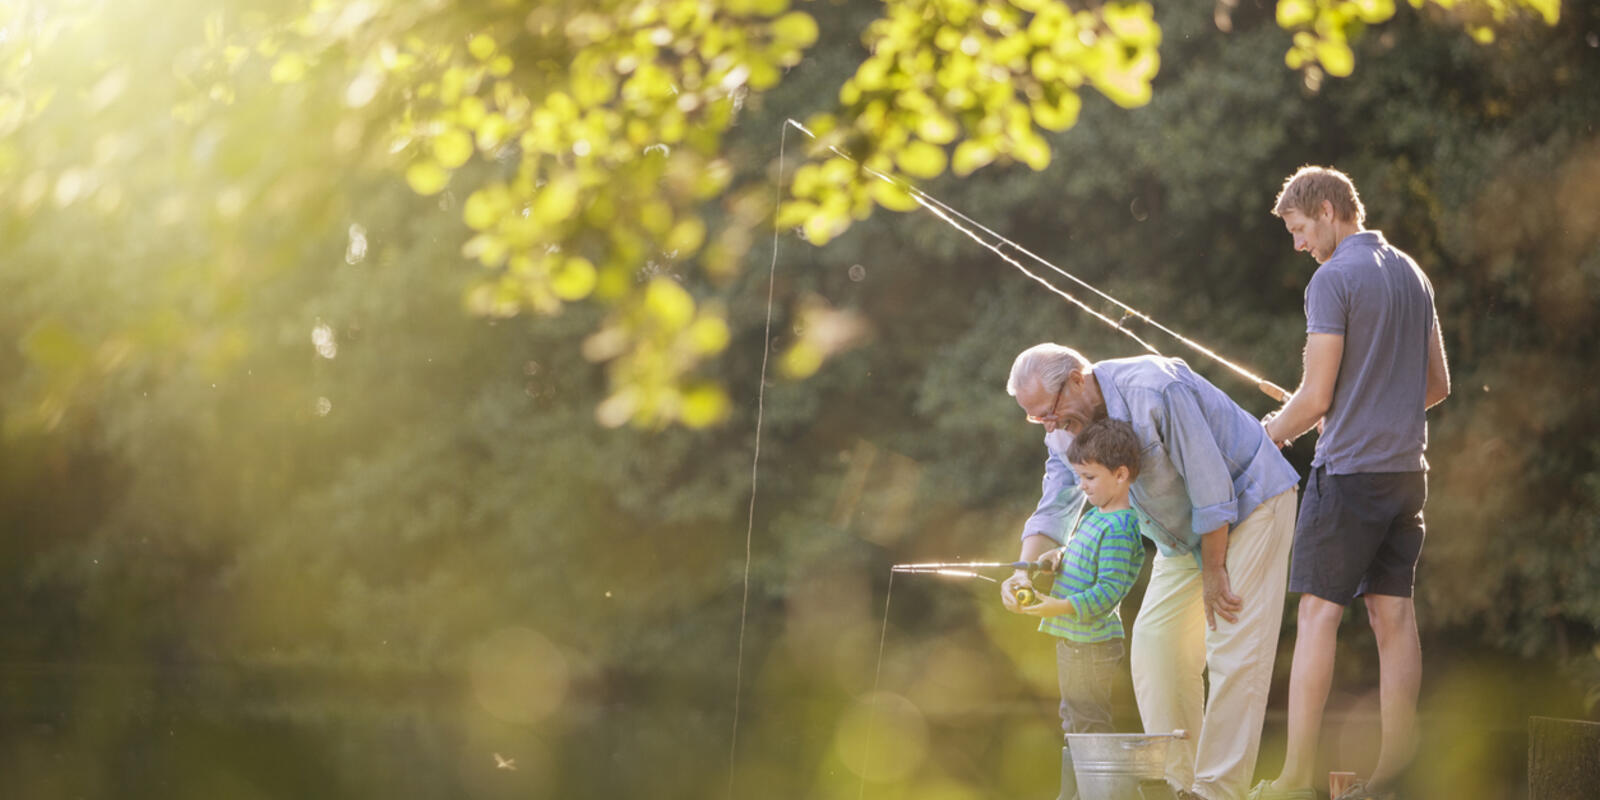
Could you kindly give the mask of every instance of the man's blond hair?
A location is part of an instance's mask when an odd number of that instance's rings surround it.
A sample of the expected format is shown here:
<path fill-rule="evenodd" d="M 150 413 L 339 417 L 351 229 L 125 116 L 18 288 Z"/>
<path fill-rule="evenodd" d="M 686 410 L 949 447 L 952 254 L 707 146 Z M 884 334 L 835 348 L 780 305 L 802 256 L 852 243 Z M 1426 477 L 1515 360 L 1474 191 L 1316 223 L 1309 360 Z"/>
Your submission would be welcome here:
<path fill-rule="evenodd" d="M 1307 165 L 1302 167 L 1286 180 L 1275 202 L 1272 213 L 1281 218 L 1287 210 L 1293 209 L 1313 218 L 1319 212 L 1324 201 L 1330 204 L 1336 218 L 1343 221 L 1352 221 L 1359 227 L 1364 227 L 1365 211 L 1353 182 L 1346 174 L 1331 168 Z"/>

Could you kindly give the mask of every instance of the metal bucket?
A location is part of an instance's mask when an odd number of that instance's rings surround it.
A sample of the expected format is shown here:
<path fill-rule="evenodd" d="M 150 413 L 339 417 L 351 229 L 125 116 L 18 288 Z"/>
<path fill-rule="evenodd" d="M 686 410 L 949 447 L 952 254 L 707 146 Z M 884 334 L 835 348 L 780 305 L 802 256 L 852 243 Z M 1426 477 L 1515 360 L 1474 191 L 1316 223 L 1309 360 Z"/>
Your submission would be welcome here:
<path fill-rule="evenodd" d="M 1172 740 L 1185 736 L 1181 730 L 1170 734 L 1064 734 L 1071 753 L 1079 798 L 1083 800 L 1140 800 L 1143 796 L 1141 785 L 1159 784 L 1163 789 L 1168 747 Z"/>

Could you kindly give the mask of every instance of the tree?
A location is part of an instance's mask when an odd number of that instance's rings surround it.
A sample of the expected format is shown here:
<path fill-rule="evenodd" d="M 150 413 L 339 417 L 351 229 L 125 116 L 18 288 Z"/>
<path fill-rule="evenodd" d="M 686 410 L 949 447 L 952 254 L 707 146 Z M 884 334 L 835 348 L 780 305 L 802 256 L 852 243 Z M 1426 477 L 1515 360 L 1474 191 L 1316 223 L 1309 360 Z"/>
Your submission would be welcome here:
<path fill-rule="evenodd" d="M 601 424 L 708 426 L 726 417 L 727 397 L 709 366 L 730 342 L 725 304 L 719 299 L 773 213 L 768 181 L 736 181 L 724 148 L 746 107 L 778 85 L 820 35 L 814 16 L 776 0 L 512 4 L 508 2 L 245 3 L 220 9 L 203 2 L 15 4 L 0 14 L 0 182 L 20 222 L 47 206 L 79 225 L 107 225 L 134 203 L 157 202 L 167 225 L 211 215 L 243 235 L 261 215 L 309 225 L 339 214 L 340 188 L 329 176 L 402 173 L 410 186 L 461 219 L 462 256 L 482 268 L 463 290 L 466 308 L 478 315 L 555 314 L 573 302 L 594 302 L 607 314 L 583 345 L 585 356 L 608 365 L 610 395 L 595 410 Z M 821 245 L 881 205 L 902 211 L 915 205 L 902 184 L 1015 160 L 1041 170 L 1051 162 L 1049 135 L 1075 124 L 1086 85 L 1126 108 L 1148 103 L 1162 35 L 1148 2 L 1105 2 L 1078 8 L 1057 0 L 900 0 L 861 34 L 867 54 L 839 89 L 837 106 L 807 117 L 816 141 L 776 222 Z M 137 313 L 118 325 L 45 322 L 28 334 L 40 391 L 14 424 L 58 425 L 76 386 L 112 365 L 85 366 L 89 351 L 119 363 L 153 345 Z M 1295 36 L 1286 60 L 1313 81 L 1352 70 L 1348 39 L 1394 15 L 1390 0 L 1280 0 L 1277 20 Z M 188 266 L 167 270 L 191 292 L 224 302 L 270 276 L 289 243 L 263 250 L 241 240 L 222 275 Z M 1480 41 L 1529 12 L 1552 25 L 1559 15 L 1556 0 L 1410 0 L 1459 19 Z M 820 316 L 782 360 L 788 374 L 802 378 L 851 339 L 835 329 L 845 320 Z M 221 361 L 237 358 L 238 339 L 213 329 L 208 337 Z M 1217 28 L 1230 30 L 1234 3 L 1218 5 Z"/>

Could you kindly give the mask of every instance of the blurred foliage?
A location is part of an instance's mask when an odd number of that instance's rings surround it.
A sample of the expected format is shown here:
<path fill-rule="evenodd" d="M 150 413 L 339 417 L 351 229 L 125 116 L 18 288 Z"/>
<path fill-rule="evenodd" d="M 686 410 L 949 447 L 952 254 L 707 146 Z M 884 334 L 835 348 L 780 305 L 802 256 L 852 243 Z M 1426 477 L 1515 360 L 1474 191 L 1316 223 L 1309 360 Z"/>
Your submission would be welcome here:
<path fill-rule="evenodd" d="M 0 188 L 26 214 L 47 202 L 82 213 L 88 225 L 154 197 L 169 225 L 202 209 L 230 227 L 340 201 L 331 162 L 402 174 L 408 185 L 463 221 L 461 255 L 482 268 L 462 289 L 467 308 L 478 315 L 555 314 L 573 302 L 592 301 L 608 311 L 582 351 L 608 367 L 610 392 L 595 412 L 601 425 L 706 427 L 728 418 L 729 395 L 707 366 L 730 344 L 726 305 L 715 296 L 740 272 L 756 231 L 771 217 L 771 202 L 757 180 L 735 184 L 726 141 L 751 97 L 772 90 L 820 36 L 818 23 L 786 0 L 549 2 L 364 2 L 124 3 L 13 3 L 0 20 Z M 1074 126 L 1087 84 L 1125 108 L 1148 104 L 1159 62 L 1160 27 L 1148 2 L 1106 2 L 1079 9 L 1057 0 L 912 0 L 888 4 L 860 37 L 867 55 L 839 87 L 837 107 L 808 116 L 810 162 L 796 170 L 777 223 L 823 245 L 880 205 L 901 211 L 917 207 L 905 183 L 1015 161 L 1043 170 L 1053 158 L 1045 134 Z M 59 425 L 76 387 L 153 345 L 170 321 L 137 315 L 92 331 L 58 322 L 31 334 L 33 361 L 49 372 L 35 411 L 11 424 Z M 1281 0 L 1277 22 L 1296 33 L 1288 64 L 1348 76 L 1354 60 L 1347 39 L 1395 13 L 1391 2 Z M 823 318 L 783 356 L 784 373 L 802 378 L 858 339 L 848 318 Z M 1482 41 L 1516 12 L 1532 10 L 1553 25 L 1559 10 L 1554 0 L 1462 0 L 1442 3 Z M 260 260 L 246 250 L 226 277 L 186 275 L 185 294 L 247 291 Z M 297 140 L 293 160 L 268 132 L 297 123 L 322 134 Z M 152 16 L 165 22 L 157 35 L 132 43 L 122 35 Z M 209 357 L 227 362 L 243 344 L 224 334 Z M 1231 30 L 1232 3 L 1218 6 L 1218 27 Z"/>
<path fill-rule="evenodd" d="M 1009 556 L 1038 489 L 1039 441 L 1002 388 L 1012 354 L 1043 339 L 1071 342 L 1097 358 L 1133 354 L 1126 339 L 1048 295 L 929 214 L 856 217 L 824 247 L 752 248 L 772 216 L 774 134 L 786 119 L 832 114 L 841 148 L 866 116 L 842 111 L 837 90 L 881 58 L 882 80 L 939 80 L 916 61 L 1011 69 L 994 51 L 1029 9 L 978 18 L 979 53 L 896 37 L 897 5 L 715 6 L 701 36 L 746 30 L 745 48 L 802 53 L 765 88 L 751 71 L 719 124 L 714 61 L 656 43 L 656 65 L 683 83 L 699 68 L 700 105 L 686 110 L 646 92 L 586 102 L 606 73 L 570 69 L 587 48 L 617 55 L 639 39 L 568 30 L 614 6 L 358 3 L 317 6 L 57 2 L 4 5 L 0 236 L 0 436 L 0 794 L 21 797 L 706 797 L 735 787 L 735 796 L 825 798 L 898 795 L 985 797 L 1053 791 L 1057 766 L 1049 646 L 1026 621 L 997 612 L 989 584 L 888 578 L 891 562 Z M 1457 390 L 1432 419 L 1430 525 L 1417 602 L 1430 659 L 1423 692 L 1433 786 L 1409 797 L 1516 797 L 1517 759 L 1503 757 L 1528 713 L 1592 717 L 1600 679 L 1600 423 L 1594 419 L 1600 278 L 1599 11 L 1573 7 L 1554 25 L 1509 23 L 1483 44 L 1404 5 L 1382 29 L 1347 41 L 1363 69 L 1320 85 L 1277 65 L 1289 40 L 1269 3 L 1228 6 L 1230 35 L 1219 36 L 1215 3 L 1156 4 L 1139 36 L 1159 35 L 1160 69 L 1138 109 L 1082 73 L 1075 125 L 1057 132 L 1037 118 L 1026 74 L 944 114 L 959 128 L 938 174 L 912 175 L 891 152 L 884 163 L 996 230 L 1281 383 L 1293 382 L 1304 334 L 1300 295 L 1312 267 L 1267 211 L 1282 178 L 1302 163 L 1335 163 L 1356 177 L 1374 225 L 1418 258 L 1434 281 Z M 1368 710 L 1375 657 L 1359 619 L 1345 629 L 1334 710 Z M 957 176 L 952 154 L 997 119 L 1005 148 L 1036 135 L 1050 150 L 1042 170 L 997 145 L 990 167 Z M 776 284 L 771 348 L 784 375 L 763 387 L 760 470 L 751 466 L 771 267 Z M 705 226 L 698 247 L 672 258 L 645 206 L 667 203 L 667 233 L 692 216 Z M 632 142 L 628 120 L 682 113 L 682 140 Z M 1330 759 L 1357 765 L 1371 736 L 1358 720 L 1329 735 Z M 1255 413 L 1267 398 L 1196 357 L 1190 361 Z M 813 17 L 816 42 L 781 47 L 778 20 Z M 694 407 L 726 423 L 701 430 L 666 424 Z M 1107 3 L 1071 23 L 1111 37 Z M 594 425 L 596 408 L 641 424 L 625 432 Z M 897 113 L 893 82 L 860 89 Z M 616 401 L 631 384 L 676 387 L 682 387 Z M 734 682 L 744 689 L 731 766 Z M 554 102 L 575 116 L 540 130 Z"/>
<path fill-rule="evenodd" d="M 1349 43 L 1369 27 L 1387 22 L 1395 16 L 1396 0 L 1278 0 L 1276 22 L 1283 28 L 1294 32 L 1293 44 L 1284 59 L 1292 70 L 1314 65 L 1331 76 L 1346 77 L 1353 72 L 1355 55 Z M 1533 17 L 1547 25 L 1555 25 L 1560 15 L 1560 0 L 1407 0 L 1413 8 L 1434 11 L 1462 25 L 1472 38 L 1485 44 L 1494 41 L 1496 29 Z M 1236 0 L 1223 0 L 1219 7 L 1231 7 L 1237 4 Z"/>

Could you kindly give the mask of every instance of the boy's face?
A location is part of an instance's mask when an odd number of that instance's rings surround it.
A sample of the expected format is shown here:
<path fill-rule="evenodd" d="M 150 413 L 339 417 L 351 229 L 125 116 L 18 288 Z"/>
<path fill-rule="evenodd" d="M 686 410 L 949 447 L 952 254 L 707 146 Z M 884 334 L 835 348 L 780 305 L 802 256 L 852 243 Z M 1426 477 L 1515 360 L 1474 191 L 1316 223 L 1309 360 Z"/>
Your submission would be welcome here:
<path fill-rule="evenodd" d="M 1104 508 L 1109 505 L 1120 505 L 1125 503 L 1130 483 L 1129 470 L 1125 465 L 1112 470 L 1099 463 L 1076 463 L 1071 465 L 1079 480 L 1079 484 L 1091 504 L 1098 508 Z"/>

